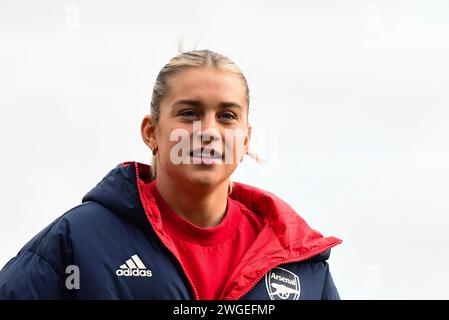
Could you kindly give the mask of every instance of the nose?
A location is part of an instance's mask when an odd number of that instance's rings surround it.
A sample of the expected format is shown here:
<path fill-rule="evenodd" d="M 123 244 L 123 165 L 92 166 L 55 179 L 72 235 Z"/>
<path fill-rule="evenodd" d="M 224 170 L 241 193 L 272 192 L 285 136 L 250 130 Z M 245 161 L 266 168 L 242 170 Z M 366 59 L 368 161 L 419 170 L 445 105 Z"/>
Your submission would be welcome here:
<path fill-rule="evenodd" d="M 195 135 L 199 138 L 204 142 L 215 142 L 220 141 L 222 137 L 221 135 L 219 123 L 217 121 L 214 114 L 213 113 L 209 113 L 204 116 L 201 120 L 201 126 L 197 126 L 196 129 Z"/>
<path fill-rule="evenodd" d="M 202 120 L 201 126 L 203 131 L 212 130 L 216 129 L 217 125 L 217 120 L 216 122 L 215 114 L 212 112 L 207 112 L 204 116 Z"/>

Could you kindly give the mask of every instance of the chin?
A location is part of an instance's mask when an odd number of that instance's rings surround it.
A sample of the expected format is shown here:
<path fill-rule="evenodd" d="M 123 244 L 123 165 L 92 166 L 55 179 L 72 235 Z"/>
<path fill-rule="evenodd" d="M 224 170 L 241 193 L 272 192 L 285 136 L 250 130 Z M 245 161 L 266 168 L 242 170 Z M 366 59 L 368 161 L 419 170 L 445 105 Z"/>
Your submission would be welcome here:
<path fill-rule="evenodd" d="M 189 184 L 194 185 L 200 187 L 212 187 L 216 185 L 226 179 L 223 176 L 223 172 L 218 172 L 214 170 L 209 171 L 193 170 L 189 168 L 182 172 L 181 173 L 183 180 Z"/>
<path fill-rule="evenodd" d="M 227 180 L 231 175 L 235 169 L 235 167 L 220 166 L 213 168 L 198 167 L 193 167 L 191 164 L 187 165 L 173 166 L 169 171 L 171 172 L 170 176 L 177 181 L 177 183 L 182 185 L 185 187 L 212 188 L 211 187 L 217 186 Z"/>
<path fill-rule="evenodd" d="M 188 180 L 191 184 L 203 187 L 211 187 L 215 185 L 219 182 L 217 175 L 212 173 L 205 173 L 201 172 L 203 173 L 191 173 L 188 179 Z"/>

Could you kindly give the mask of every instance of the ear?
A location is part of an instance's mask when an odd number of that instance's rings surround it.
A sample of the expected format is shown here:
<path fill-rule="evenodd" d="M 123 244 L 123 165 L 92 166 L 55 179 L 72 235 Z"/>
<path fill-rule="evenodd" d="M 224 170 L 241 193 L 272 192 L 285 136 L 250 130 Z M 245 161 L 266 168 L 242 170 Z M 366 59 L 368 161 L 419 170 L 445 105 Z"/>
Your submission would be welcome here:
<path fill-rule="evenodd" d="M 244 150 L 246 155 L 249 151 L 249 148 L 251 139 L 251 135 L 252 129 L 251 125 L 248 125 L 247 132 L 244 143 Z"/>
<path fill-rule="evenodd" d="M 154 124 L 153 125 L 153 120 L 151 115 L 146 115 L 143 119 L 141 125 L 141 135 L 144 142 L 150 149 L 154 149 L 157 145 L 156 136 L 156 128 Z"/>

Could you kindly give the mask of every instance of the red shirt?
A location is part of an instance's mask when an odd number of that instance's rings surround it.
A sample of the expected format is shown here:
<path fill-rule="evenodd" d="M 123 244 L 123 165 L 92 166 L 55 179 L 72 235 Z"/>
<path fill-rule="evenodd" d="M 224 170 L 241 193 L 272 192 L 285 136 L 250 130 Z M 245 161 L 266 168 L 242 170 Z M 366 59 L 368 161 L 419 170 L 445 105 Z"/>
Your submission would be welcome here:
<path fill-rule="evenodd" d="M 161 214 L 163 226 L 172 239 L 186 272 L 191 279 L 199 295 L 199 299 L 204 300 L 219 299 L 224 288 L 232 272 L 256 238 L 263 225 L 262 219 L 249 210 L 240 203 L 228 197 L 225 216 L 219 225 L 208 228 L 198 227 L 174 212 L 157 190 L 155 179 L 150 185 L 150 189 L 155 198 Z"/>

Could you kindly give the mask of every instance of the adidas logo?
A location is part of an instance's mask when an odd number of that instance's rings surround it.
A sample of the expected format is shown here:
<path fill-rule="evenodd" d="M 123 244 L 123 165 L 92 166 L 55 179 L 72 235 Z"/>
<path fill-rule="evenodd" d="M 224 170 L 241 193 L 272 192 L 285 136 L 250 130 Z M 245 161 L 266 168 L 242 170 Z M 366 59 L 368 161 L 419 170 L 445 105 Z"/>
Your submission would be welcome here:
<path fill-rule="evenodd" d="M 151 270 L 147 270 L 146 266 L 143 263 L 137 254 L 135 255 L 134 255 L 129 259 L 124 264 L 120 266 L 120 269 L 116 270 L 116 275 L 119 276 L 123 276 L 130 277 L 128 276 L 145 277 L 149 277 L 153 276 Z"/>

